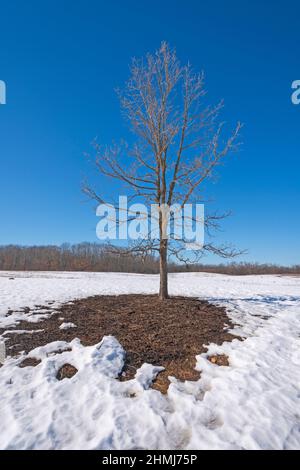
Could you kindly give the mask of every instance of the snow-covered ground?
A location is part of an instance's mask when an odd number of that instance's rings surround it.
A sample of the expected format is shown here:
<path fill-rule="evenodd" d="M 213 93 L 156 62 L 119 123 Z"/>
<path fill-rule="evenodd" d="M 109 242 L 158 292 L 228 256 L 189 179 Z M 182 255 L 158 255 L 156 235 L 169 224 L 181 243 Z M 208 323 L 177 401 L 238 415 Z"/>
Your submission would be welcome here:
<path fill-rule="evenodd" d="M 7 358 L 0 372 L 0 449 L 69 449 L 73 448 L 92 449 L 184 449 L 294 449 L 300 447 L 300 278 L 273 276 L 245 276 L 237 277 L 198 273 L 170 274 L 170 294 L 197 296 L 227 307 L 228 314 L 237 325 L 234 332 L 247 338 L 242 342 L 237 340 L 220 346 L 210 345 L 208 353 L 197 356 L 197 368 L 202 371 L 200 381 L 181 383 L 173 379 L 166 397 L 149 387 L 159 369 L 145 363 L 132 381 L 124 382 L 115 380 L 123 366 L 125 352 L 115 338 L 107 336 L 96 346 L 83 347 L 77 339 L 70 343 L 56 342 L 32 351 L 30 355 L 42 360 L 37 367 L 16 368 L 21 359 Z M 17 327 L 18 320 L 26 318 L 35 321 L 39 316 L 23 312 L 24 307 L 34 308 L 38 305 L 57 306 L 61 303 L 97 294 L 154 293 L 158 291 L 158 276 L 103 273 L 0 273 L 0 327 Z M 71 363 L 79 372 L 71 379 L 56 381 L 57 370 L 65 363 Z M 215 352 L 229 355 L 230 367 L 221 367 L 210 363 L 205 357 Z M 71 349 L 60 354 L 54 354 L 57 349 Z M 13 311 L 13 315 L 5 316 L 9 310 Z M 42 316 L 48 311 L 40 310 Z"/>

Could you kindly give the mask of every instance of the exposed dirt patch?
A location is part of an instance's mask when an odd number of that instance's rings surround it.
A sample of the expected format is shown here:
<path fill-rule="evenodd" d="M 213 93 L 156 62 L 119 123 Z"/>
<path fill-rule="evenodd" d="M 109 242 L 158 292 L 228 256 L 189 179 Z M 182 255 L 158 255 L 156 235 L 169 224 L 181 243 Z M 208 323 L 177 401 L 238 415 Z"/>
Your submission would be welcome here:
<path fill-rule="evenodd" d="M 32 357 L 33 358 L 29 357 L 27 358 L 25 358 L 18 366 L 22 368 L 30 366 L 34 367 L 38 365 L 41 361 L 42 360 Z"/>
<path fill-rule="evenodd" d="M 58 370 L 56 378 L 59 380 L 62 380 L 66 378 L 71 379 L 78 371 L 75 367 L 70 364 L 65 363 L 59 370 Z"/>
<path fill-rule="evenodd" d="M 48 358 L 49 356 L 53 356 L 57 354 L 61 354 L 65 352 L 69 352 L 72 351 L 72 348 L 67 348 L 63 349 L 59 349 L 54 351 L 52 351 L 49 353 L 47 353 Z"/>
<path fill-rule="evenodd" d="M 208 360 L 212 363 L 221 366 L 229 366 L 229 360 L 228 356 L 221 354 L 219 355 L 213 355 L 208 357 Z"/>
<path fill-rule="evenodd" d="M 197 299 L 174 297 L 162 302 L 156 296 L 138 295 L 121 295 L 119 296 L 97 296 L 79 300 L 66 304 L 52 314 L 50 318 L 37 323 L 20 322 L 18 329 L 36 330 L 41 329 L 45 331 L 32 334 L 16 335 L 10 334 L 6 344 L 8 354 L 16 355 L 22 351 L 28 352 L 34 348 L 58 340 L 70 341 L 76 337 L 80 338 L 84 345 L 92 345 L 98 343 L 104 335 L 111 335 L 115 336 L 127 352 L 126 364 L 121 379 L 126 380 L 134 377 L 136 370 L 145 362 L 165 367 L 166 370 L 159 375 L 154 385 L 156 389 L 166 393 L 169 384 L 168 376 L 172 375 L 181 380 L 195 380 L 199 379 L 199 373 L 194 368 L 196 364 L 195 356 L 206 351 L 205 344 L 214 343 L 221 344 L 225 341 L 231 341 L 234 337 L 226 331 L 233 327 L 224 309 Z M 76 329 L 59 330 L 61 322 L 60 318 L 64 318 L 63 322 L 71 322 L 77 325 Z M 0 330 L 1 335 L 5 330 Z"/>

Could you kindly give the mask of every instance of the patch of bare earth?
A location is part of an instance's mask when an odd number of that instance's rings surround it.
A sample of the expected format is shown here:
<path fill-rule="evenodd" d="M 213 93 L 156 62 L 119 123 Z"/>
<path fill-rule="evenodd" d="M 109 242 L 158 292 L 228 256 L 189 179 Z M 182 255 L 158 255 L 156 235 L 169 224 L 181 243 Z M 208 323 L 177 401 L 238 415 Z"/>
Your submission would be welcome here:
<path fill-rule="evenodd" d="M 58 380 L 62 380 L 66 378 L 72 378 L 78 371 L 75 367 L 70 364 L 65 363 L 60 369 L 59 369 L 56 376 Z"/>
<path fill-rule="evenodd" d="M 212 343 L 221 344 L 225 341 L 230 341 L 236 337 L 228 333 L 228 329 L 233 327 L 226 313 L 225 309 L 197 299 L 174 297 L 162 302 L 156 296 L 142 295 L 121 295 L 119 296 L 96 296 L 78 300 L 64 305 L 47 319 L 37 323 L 20 322 L 18 329 L 37 330 L 42 329 L 43 331 L 30 334 L 9 334 L 6 344 L 9 355 L 18 355 L 21 351 L 30 352 L 33 348 L 58 340 L 70 341 L 77 336 L 84 345 L 93 345 L 101 341 L 104 335 L 112 335 L 116 337 L 127 353 L 125 366 L 120 380 L 127 380 L 133 378 L 137 369 L 145 362 L 165 367 L 165 371 L 159 374 L 153 386 L 157 389 L 165 393 L 169 385 L 168 376 L 174 376 L 181 380 L 199 380 L 199 372 L 195 371 L 196 360 L 195 356 L 206 351 L 205 345 Z M 62 322 L 75 324 L 76 328 L 62 330 L 58 329 Z M 5 330 L 0 330 L 1 335 Z"/>
<path fill-rule="evenodd" d="M 25 358 L 19 365 L 19 367 L 23 368 L 26 367 L 30 367 L 28 366 L 34 367 L 38 365 L 38 364 L 42 361 L 38 359 L 33 357 L 34 358 L 29 357 L 27 358 Z"/>

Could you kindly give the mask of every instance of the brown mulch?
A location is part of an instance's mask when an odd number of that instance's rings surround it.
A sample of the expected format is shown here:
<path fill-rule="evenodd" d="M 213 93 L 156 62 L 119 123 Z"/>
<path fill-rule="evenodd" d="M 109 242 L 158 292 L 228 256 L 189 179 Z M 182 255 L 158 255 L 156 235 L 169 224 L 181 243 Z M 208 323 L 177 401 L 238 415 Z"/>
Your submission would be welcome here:
<path fill-rule="evenodd" d="M 56 378 L 59 380 L 63 380 L 65 378 L 72 378 L 78 371 L 75 367 L 70 364 L 66 363 L 58 370 Z"/>
<path fill-rule="evenodd" d="M 27 357 L 29 358 L 25 358 L 19 365 L 19 367 L 23 368 L 26 367 L 30 367 L 28 366 L 34 367 L 38 365 L 41 361 L 42 360 L 32 357 Z"/>
<path fill-rule="evenodd" d="M 33 348 L 58 340 L 70 341 L 77 336 L 84 345 L 93 345 L 101 341 L 104 335 L 114 335 L 124 348 L 127 354 L 125 367 L 120 380 L 126 380 L 134 377 L 136 370 L 145 362 L 165 367 L 165 371 L 159 374 L 153 387 L 165 393 L 169 385 L 168 376 L 172 375 L 181 380 L 198 380 L 200 374 L 194 368 L 196 364 L 195 356 L 206 351 L 205 345 L 212 343 L 221 344 L 225 341 L 230 341 L 236 337 L 226 331 L 233 326 L 224 309 L 213 305 L 207 302 L 192 298 L 174 297 L 162 302 L 157 296 L 141 295 L 121 295 L 119 296 L 96 296 L 78 300 L 64 305 L 56 311 L 47 319 L 37 323 L 20 322 L 17 329 L 36 330 L 43 329 L 44 331 L 27 334 L 8 334 L 6 345 L 8 354 L 17 356 L 21 351 L 30 352 Z M 77 327 L 64 330 L 59 330 L 59 325 L 64 322 L 73 322 Z M 0 330 L 1 335 L 5 330 Z"/>
<path fill-rule="evenodd" d="M 222 354 L 220 355 L 216 355 L 208 356 L 208 358 L 207 358 L 211 363 L 216 364 L 220 366 L 229 366 L 229 359 L 227 355 Z"/>

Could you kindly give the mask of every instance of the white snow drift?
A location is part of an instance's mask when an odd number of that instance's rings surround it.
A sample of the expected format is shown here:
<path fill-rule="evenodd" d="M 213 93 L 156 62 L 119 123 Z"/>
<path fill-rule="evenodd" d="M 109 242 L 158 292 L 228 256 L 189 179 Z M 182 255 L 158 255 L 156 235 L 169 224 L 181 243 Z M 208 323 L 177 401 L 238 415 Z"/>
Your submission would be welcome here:
<path fill-rule="evenodd" d="M 160 449 L 294 449 L 300 447 L 300 277 L 254 276 L 235 277 L 218 275 L 189 273 L 170 275 L 170 294 L 202 297 L 227 307 L 229 316 L 238 324 L 234 332 L 245 337 L 244 341 L 235 340 L 222 346 L 210 345 L 208 353 L 197 356 L 197 368 L 202 372 L 199 382 L 180 382 L 173 378 L 166 397 L 149 387 L 160 368 L 145 363 L 138 371 L 134 380 L 120 383 L 116 378 L 122 369 L 125 352 L 116 339 L 110 336 L 104 337 L 98 345 L 83 347 L 77 338 L 70 343 L 55 342 L 31 351 L 30 356 L 42 360 L 36 367 L 18 368 L 17 364 L 25 358 L 7 358 L 0 370 L 1 407 L 0 414 L 0 449 L 7 449 Z M 0 273 L 0 327 L 17 326 L 18 321 L 25 318 L 32 321 L 51 312 L 41 306 L 52 307 L 73 299 L 98 294 L 153 293 L 158 289 L 158 276 L 104 273 Z M 215 352 L 229 355 L 230 367 L 220 367 L 209 362 L 205 357 Z M 71 364 L 79 370 L 71 379 L 56 380 L 57 371 L 65 363 Z M 31 315 L 25 307 L 38 311 L 40 315 Z M 9 310 L 15 312 L 6 317 Z M 61 354 L 54 353 L 63 350 Z"/>

